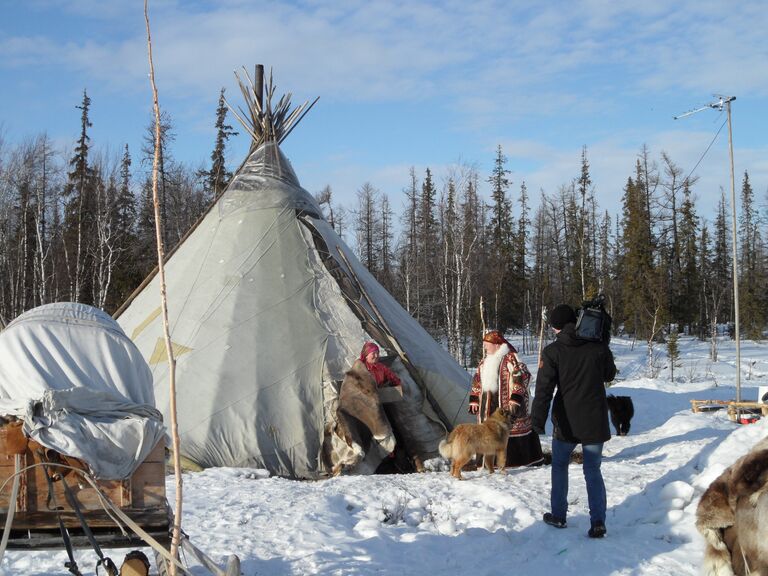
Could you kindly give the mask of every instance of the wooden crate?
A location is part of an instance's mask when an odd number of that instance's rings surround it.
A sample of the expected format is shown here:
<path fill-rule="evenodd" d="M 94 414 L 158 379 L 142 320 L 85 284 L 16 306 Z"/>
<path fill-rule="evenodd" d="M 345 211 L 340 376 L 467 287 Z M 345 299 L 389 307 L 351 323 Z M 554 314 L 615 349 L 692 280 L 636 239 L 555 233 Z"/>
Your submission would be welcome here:
<path fill-rule="evenodd" d="M 165 492 L 165 461 L 164 444 L 160 442 L 137 469 L 131 477 L 123 480 L 96 481 L 102 493 L 141 527 L 158 540 L 167 542 L 170 514 Z M 34 466 L 21 475 L 9 547 L 20 548 L 61 547 L 63 543 L 59 534 L 58 516 L 49 497 L 49 487 L 44 466 Z M 100 542 L 110 546 L 136 546 L 136 538 L 126 539 L 105 510 L 94 488 L 78 472 L 72 471 L 53 483 L 53 495 L 65 525 L 72 534 L 74 544 L 85 542 L 80 521 L 67 500 L 62 482 L 66 482 L 89 526 Z M 33 442 L 20 456 L 0 453 L 0 484 L 8 480 L 4 490 L 0 494 L 0 530 L 5 524 L 14 474 L 28 466 L 41 463 L 41 457 Z M 61 470 L 52 466 L 50 470 Z"/>

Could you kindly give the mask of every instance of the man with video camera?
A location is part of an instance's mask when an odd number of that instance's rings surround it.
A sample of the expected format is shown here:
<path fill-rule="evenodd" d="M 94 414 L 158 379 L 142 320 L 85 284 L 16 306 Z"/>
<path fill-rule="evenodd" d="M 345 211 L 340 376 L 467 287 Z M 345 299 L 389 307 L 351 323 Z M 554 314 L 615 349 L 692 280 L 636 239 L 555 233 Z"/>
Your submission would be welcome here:
<path fill-rule="evenodd" d="M 551 486 L 551 511 L 544 515 L 544 522 L 558 528 L 566 528 L 568 483 L 568 467 L 571 455 L 577 444 L 581 444 L 583 451 L 583 471 L 587 488 L 591 527 L 587 535 L 595 539 L 605 536 L 606 494 L 601 469 L 603 443 L 610 439 L 609 417 L 604 384 L 613 380 L 616 374 L 614 360 L 605 336 L 594 337 L 595 331 L 580 337 L 577 331 L 577 315 L 569 305 L 559 304 L 550 315 L 550 323 L 556 335 L 556 340 L 544 348 L 538 369 L 534 399 L 531 412 L 533 430 L 543 435 L 551 403 L 553 424 Z M 584 305 L 580 319 L 591 320 L 584 312 L 591 307 Z M 601 310 L 603 301 L 594 303 Z"/>

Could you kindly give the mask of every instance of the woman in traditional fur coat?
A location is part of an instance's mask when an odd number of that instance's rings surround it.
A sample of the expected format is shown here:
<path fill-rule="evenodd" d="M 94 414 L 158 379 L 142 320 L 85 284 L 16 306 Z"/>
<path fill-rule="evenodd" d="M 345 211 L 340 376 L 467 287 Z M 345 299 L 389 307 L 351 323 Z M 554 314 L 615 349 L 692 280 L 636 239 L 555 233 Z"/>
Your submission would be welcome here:
<path fill-rule="evenodd" d="M 353 365 L 352 371 L 360 373 L 363 368 L 368 371 L 373 378 L 379 388 L 387 386 L 401 386 L 401 382 L 397 375 L 385 365 L 379 361 L 380 348 L 374 342 L 366 342 L 363 346 L 359 357 Z"/>
<path fill-rule="evenodd" d="M 517 412 L 517 417 L 509 432 L 506 465 L 510 467 L 537 465 L 544 461 L 538 434 L 533 433 L 529 411 L 530 397 L 529 389 L 530 375 L 525 365 L 519 361 L 515 348 L 507 342 L 499 331 L 493 330 L 483 335 L 483 347 L 486 355 L 479 365 L 473 379 L 469 403 L 469 413 L 478 415 L 478 422 L 482 422 L 496 409 L 500 407 Z"/>
<path fill-rule="evenodd" d="M 351 435 L 350 429 L 354 427 L 345 419 L 344 414 L 351 416 L 363 423 L 370 431 L 374 439 L 385 451 L 390 453 L 395 449 L 396 441 L 392 427 L 379 398 L 377 388 L 388 386 L 401 386 L 401 381 L 390 369 L 379 361 L 379 347 L 371 342 L 366 342 L 359 356 L 345 375 L 339 393 L 337 419 L 341 425 L 340 436 L 344 437 L 348 445 L 357 442 Z"/>

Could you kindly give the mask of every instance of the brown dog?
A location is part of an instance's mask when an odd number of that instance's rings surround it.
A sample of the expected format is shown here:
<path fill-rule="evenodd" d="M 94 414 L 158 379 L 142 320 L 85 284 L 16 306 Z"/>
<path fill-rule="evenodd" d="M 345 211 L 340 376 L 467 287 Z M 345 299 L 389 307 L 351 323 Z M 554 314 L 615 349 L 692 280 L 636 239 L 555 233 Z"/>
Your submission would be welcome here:
<path fill-rule="evenodd" d="M 439 451 L 442 456 L 448 459 L 452 459 L 451 474 L 455 478 L 461 479 L 461 469 L 475 454 L 484 456 L 485 466 L 490 473 L 494 473 L 494 455 L 496 465 L 502 470 L 506 465 L 506 450 L 510 427 L 514 419 L 513 412 L 499 407 L 490 417 L 480 424 L 460 424 L 448 435 L 447 439 L 440 442 Z"/>

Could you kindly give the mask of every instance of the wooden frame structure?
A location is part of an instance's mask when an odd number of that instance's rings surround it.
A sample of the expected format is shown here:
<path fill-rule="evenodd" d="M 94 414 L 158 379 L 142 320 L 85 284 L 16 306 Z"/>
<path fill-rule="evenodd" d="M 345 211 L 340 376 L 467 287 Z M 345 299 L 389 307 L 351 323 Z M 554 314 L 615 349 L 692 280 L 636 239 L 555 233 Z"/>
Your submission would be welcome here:
<path fill-rule="evenodd" d="M 64 545 L 58 522 L 60 518 L 70 535 L 72 546 L 89 548 L 90 544 L 75 510 L 68 501 L 64 482 L 75 501 L 98 544 L 113 548 L 145 546 L 139 538 L 123 527 L 102 502 L 106 498 L 161 544 L 168 544 L 171 514 L 165 491 L 165 445 L 161 441 L 130 477 L 122 480 L 87 481 L 83 467 L 46 450 L 32 440 L 14 453 L 0 453 L 0 484 L 5 486 L 0 492 L 0 526 L 6 525 L 12 493 L 11 488 L 15 474 L 19 476 L 18 491 L 7 545 L 9 549 L 33 549 L 60 548 Z M 51 483 L 45 476 L 51 476 Z"/>
<path fill-rule="evenodd" d="M 729 419 L 736 421 L 738 417 L 737 414 L 742 408 L 751 412 L 756 411 L 760 411 L 763 417 L 768 417 L 768 404 L 760 402 L 731 401 L 721 400 L 690 400 L 693 413 L 703 412 L 705 407 L 714 407 L 721 408 L 726 407 Z"/>

